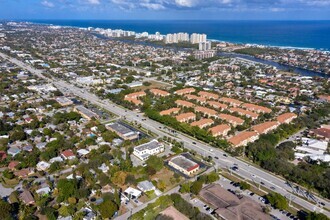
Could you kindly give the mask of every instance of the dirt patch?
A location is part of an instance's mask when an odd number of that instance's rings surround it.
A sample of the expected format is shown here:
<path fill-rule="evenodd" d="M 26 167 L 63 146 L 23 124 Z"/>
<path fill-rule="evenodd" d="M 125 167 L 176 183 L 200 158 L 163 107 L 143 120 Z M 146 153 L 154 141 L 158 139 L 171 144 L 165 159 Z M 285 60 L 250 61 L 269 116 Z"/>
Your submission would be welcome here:
<path fill-rule="evenodd" d="M 151 80 L 147 82 L 151 83 L 151 85 L 147 86 L 140 86 L 133 89 L 135 89 L 140 91 L 141 90 L 151 89 L 155 88 L 160 89 L 167 89 L 171 87 L 169 84 L 167 84 L 160 82 Z"/>

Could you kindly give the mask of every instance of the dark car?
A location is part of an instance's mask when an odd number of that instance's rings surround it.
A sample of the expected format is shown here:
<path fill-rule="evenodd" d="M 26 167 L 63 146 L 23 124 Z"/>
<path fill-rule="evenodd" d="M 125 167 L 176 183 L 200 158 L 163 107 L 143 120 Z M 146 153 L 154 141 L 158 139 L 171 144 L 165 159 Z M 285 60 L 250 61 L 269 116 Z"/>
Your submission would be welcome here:
<path fill-rule="evenodd" d="M 227 154 L 223 154 L 224 157 L 227 157 Z"/>
<path fill-rule="evenodd" d="M 260 182 L 261 185 L 265 185 L 265 183 L 264 182 Z"/>
<path fill-rule="evenodd" d="M 237 182 L 232 185 L 235 187 L 239 187 L 241 185 Z"/>
<path fill-rule="evenodd" d="M 196 142 L 192 142 L 192 144 L 196 144 Z"/>
<path fill-rule="evenodd" d="M 253 196 L 255 194 L 252 192 L 248 195 Z"/>
<path fill-rule="evenodd" d="M 213 158 L 218 159 L 220 158 L 216 156 Z"/>

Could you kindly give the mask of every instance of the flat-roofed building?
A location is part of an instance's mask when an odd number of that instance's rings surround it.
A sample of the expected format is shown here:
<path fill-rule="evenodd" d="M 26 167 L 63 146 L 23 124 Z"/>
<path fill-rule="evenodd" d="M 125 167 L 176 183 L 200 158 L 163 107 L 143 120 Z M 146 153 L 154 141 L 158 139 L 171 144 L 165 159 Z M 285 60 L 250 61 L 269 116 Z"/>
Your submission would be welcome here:
<path fill-rule="evenodd" d="M 219 95 L 217 94 L 204 91 L 200 91 L 198 94 L 198 95 L 207 99 L 219 99 Z"/>
<path fill-rule="evenodd" d="M 297 115 L 293 113 L 286 113 L 282 114 L 277 117 L 277 121 L 282 124 L 287 123 L 287 124 L 289 123 L 296 118 L 297 118 Z"/>
<path fill-rule="evenodd" d="M 198 171 L 200 167 L 199 164 L 189 159 L 182 155 L 179 155 L 174 157 L 169 160 L 168 165 L 179 171 L 188 176 L 190 176 L 197 172 Z"/>
<path fill-rule="evenodd" d="M 157 96 L 166 97 L 170 95 L 170 93 L 166 91 L 158 89 L 151 89 L 150 91 L 153 95 Z"/>
<path fill-rule="evenodd" d="M 73 101 L 63 96 L 59 97 L 57 97 L 56 100 L 61 106 L 68 106 L 73 104 Z"/>
<path fill-rule="evenodd" d="M 216 215 L 218 215 L 220 219 L 229 220 L 272 220 L 271 216 L 265 213 L 264 213 L 262 205 L 261 205 L 250 198 L 246 196 L 242 196 L 238 197 L 238 196 L 230 192 L 218 184 L 210 184 L 204 188 L 200 191 L 199 195 L 204 201 L 212 206 L 215 210 Z"/>
<path fill-rule="evenodd" d="M 113 123 L 106 124 L 106 128 L 109 130 L 114 132 L 120 137 L 124 140 L 133 140 L 138 139 L 139 135 L 140 134 L 129 127 L 121 123 L 117 122 L 113 122 Z"/>
<path fill-rule="evenodd" d="M 183 113 L 179 115 L 176 116 L 176 120 L 180 122 L 185 122 L 194 121 L 196 119 L 196 115 L 194 113 L 190 112 L 186 113 Z"/>
<path fill-rule="evenodd" d="M 265 134 L 277 128 L 280 124 L 278 121 L 270 121 L 266 122 L 259 124 L 253 126 L 252 129 L 253 130 L 259 133 L 260 134 Z"/>
<path fill-rule="evenodd" d="M 218 117 L 223 120 L 226 121 L 231 124 L 235 127 L 238 125 L 242 125 L 244 124 L 244 120 L 235 116 L 234 116 L 227 114 L 219 114 Z"/>
<path fill-rule="evenodd" d="M 253 131 L 243 131 L 232 137 L 227 140 L 235 147 L 246 146 L 248 143 L 253 142 L 259 138 L 259 134 L 257 132 Z"/>
<path fill-rule="evenodd" d="M 201 119 L 201 120 L 193 122 L 189 125 L 194 126 L 196 126 L 202 129 L 203 128 L 204 128 L 213 124 L 215 122 L 211 119 Z"/>
<path fill-rule="evenodd" d="M 85 118 L 89 120 L 90 120 L 94 117 L 95 118 L 99 118 L 99 116 L 97 114 L 81 105 L 77 106 L 76 107 L 75 105 L 74 110 L 80 114 Z"/>
<path fill-rule="evenodd" d="M 228 108 L 228 105 L 215 101 L 208 101 L 207 104 L 213 107 L 213 108 L 223 110 Z"/>
<path fill-rule="evenodd" d="M 194 104 L 190 102 L 182 100 L 176 100 L 175 102 L 177 106 L 180 106 L 189 108 L 194 107 Z"/>
<path fill-rule="evenodd" d="M 155 155 L 160 153 L 164 151 L 164 145 L 156 140 L 153 140 L 151 141 L 135 147 L 134 148 L 133 154 L 141 160 L 143 161 L 148 159 L 151 155 Z"/>
<path fill-rule="evenodd" d="M 227 104 L 231 106 L 237 107 L 243 104 L 243 102 L 239 100 L 225 97 L 223 97 L 219 99 L 220 101 Z"/>
<path fill-rule="evenodd" d="M 257 119 L 259 115 L 256 113 L 251 111 L 236 107 L 232 107 L 234 108 L 227 109 L 231 112 L 235 112 L 242 116 L 244 116 L 248 118 L 252 118 L 250 119 L 255 120 Z"/>
<path fill-rule="evenodd" d="M 181 89 L 174 92 L 175 94 L 180 95 L 189 94 L 195 92 L 195 89 L 193 88 L 183 88 L 185 89 Z"/>
<path fill-rule="evenodd" d="M 179 111 L 182 109 L 178 108 L 171 108 L 160 112 L 160 114 L 161 116 L 166 115 L 171 115 L 179 113 Z"/>
<path fill-rule="evenodd" d="M 195 112 L 199 112 L 206 116 L 211 117 L 218 117 L 217 111 L 215 111 L 215 110 L 200 106 L 195 107 Z"/>
<path fill-rule="evenodd" d="M 219 136 L 226 136 L 231 129 L 231 127 L 229 125 L 225 124 L 221 124 L 216 126 L 215 126 L 209 129 L 208 131 L 211 132 L 212 136 L 216 137 Z"/>
<path fill-rule="evenodd" d="M 253 104 L 249 103 L 244 103 L 242 106 L 242 107 L 247 109 L 251 111 L 253 111 L 259 113 L 271 113 L 272 111 L 272 110 L 266 107 Z"/>

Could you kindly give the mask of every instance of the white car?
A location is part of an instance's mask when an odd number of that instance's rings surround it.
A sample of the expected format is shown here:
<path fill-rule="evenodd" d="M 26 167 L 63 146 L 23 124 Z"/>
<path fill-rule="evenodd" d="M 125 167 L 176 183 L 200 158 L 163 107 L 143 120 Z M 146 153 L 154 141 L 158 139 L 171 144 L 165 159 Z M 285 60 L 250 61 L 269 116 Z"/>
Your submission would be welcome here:
<path fill-rule="evenodd" d="M 255 178 L 256 178 L 256 175 L 252 174 L 252 177 Z"/>

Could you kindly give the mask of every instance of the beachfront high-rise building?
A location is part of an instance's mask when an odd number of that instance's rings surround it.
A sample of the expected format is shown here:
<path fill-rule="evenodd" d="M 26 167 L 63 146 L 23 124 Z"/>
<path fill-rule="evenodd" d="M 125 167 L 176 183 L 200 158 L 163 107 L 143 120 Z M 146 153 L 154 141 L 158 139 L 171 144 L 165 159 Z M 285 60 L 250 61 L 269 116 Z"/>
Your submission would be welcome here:
<path fill-rule="evenodd" d="M 171 43 L 188 42 L 189 40 L 189 34 L 187 33 L 176 33 L 172 34 L 167 34 L 165 37 L 165 43 L 167 44 Z"/>
<path fill-rule="evenodd" d="M 207 35 L 205 34 L 201 34 L 193 33 L 190 37 L 190 43 L 195 44 L 199 44 L 201 42 L 206 42 L 207 40 Z"/>
<path fill-rule="evenodd" d="M 202 51 L 211 50 L 211 42 L 209 41 L 205 41 L 207 42 L 200 42 L 199 45 L 199 50 Z"/>
<path fill-rule="evenodd" d="M 149 34 L 148 37 L 149 40 L 161 41 L 164 40 L 165 36 L 160 34 L 161 33 L 157 32 L 154 34 Z"/>

